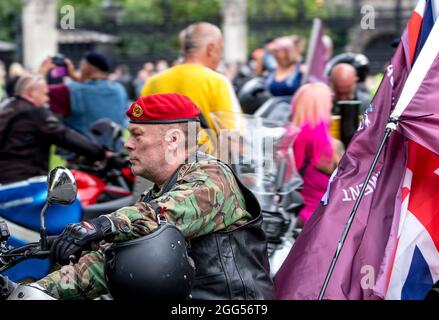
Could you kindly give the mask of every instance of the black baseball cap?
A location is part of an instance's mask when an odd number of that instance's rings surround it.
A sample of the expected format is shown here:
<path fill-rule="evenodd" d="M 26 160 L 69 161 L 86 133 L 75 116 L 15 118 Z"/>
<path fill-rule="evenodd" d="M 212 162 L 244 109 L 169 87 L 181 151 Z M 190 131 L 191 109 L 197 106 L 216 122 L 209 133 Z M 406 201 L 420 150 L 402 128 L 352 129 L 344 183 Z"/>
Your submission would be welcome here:
<path fill-rule="evenodd" d="M 102 54 L 98 52 L 87 52 L 83 57 L 87 62 L 100 70 L 104 72 L 110 72 L 110 64 L 107 58 Z"/>

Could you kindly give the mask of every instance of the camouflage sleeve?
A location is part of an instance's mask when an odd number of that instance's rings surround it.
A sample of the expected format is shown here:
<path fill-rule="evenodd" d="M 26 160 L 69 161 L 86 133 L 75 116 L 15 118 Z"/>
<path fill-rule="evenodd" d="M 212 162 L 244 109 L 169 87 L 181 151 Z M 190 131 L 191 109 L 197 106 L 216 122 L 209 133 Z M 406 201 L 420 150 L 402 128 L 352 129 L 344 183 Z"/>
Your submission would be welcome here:
<path fill-rule="evenodd" d="M 167 220 L 179 228 L 187 239 L 196 237 L 227 228 L 240 225 L 250 220 L 251 216 L 245 209 L 245 202 L 242 194 L 231 172 L 223 165 L 209 163 L 203 166 L 199 166 L 179 179 L 173 190 L 153 200 L 161 209 Z M 157 227 L 156 214 L 151 205 L 138 201 L 135 206 L 123 208 L 108 216 L 114 222 L 118 232 L 113 241 L 123 241 L 135 238 L 149 233 Z"/>
<path fill-rule="evenodd" d="M 67 265 L 36 282 L 36 284 L 44 288 L 48 293 L 48 294 L 57 299 L 93 299 L 107 293 L 105 277 L 104 276 L 104 259 L 103 252 L 100 250 L 91 252 L 81 257 L 77 264 L 71 265 Z"/>

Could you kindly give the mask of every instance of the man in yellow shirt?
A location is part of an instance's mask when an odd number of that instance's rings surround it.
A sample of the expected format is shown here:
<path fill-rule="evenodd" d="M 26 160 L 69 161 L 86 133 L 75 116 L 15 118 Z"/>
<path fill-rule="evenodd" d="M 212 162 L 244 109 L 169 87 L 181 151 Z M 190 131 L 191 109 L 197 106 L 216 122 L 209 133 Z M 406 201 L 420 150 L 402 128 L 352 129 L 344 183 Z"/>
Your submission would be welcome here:
<path fill-rule="evenodd" d="M 237 98 L 232 86 L 226 77 L 215 71 L 219 64 L 222 58 L 223 48 L 223 39 L 221 31 L 217 26 L 205 22 L 193 23 L 180 33 L 180 40 L 183 53 L 183 59 L 182 64 L 177 65 L 153 77 L 147 81 L 141 93 L 142 96 L 160 93 L 177 93 L 182 94 L 190 98 L 198 106 L 210 129 L 215 129 L 212 119 L 211 113 L 221 111 L 237 113 L 242 112 Z M 212 145 L 209 145 L 206 151 L 213 152 Z M 201 136 L 200 143 L 204 140 Z"/>

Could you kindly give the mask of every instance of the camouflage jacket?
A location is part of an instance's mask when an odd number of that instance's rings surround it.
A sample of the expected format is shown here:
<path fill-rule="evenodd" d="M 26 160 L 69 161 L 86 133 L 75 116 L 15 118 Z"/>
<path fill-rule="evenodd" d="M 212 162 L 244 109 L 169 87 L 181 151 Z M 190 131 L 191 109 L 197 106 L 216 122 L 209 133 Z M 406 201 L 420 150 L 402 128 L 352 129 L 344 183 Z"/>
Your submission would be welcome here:
<path fill-rule="evenodd" d="M 203 160 L 193 163 L 185 164 L 179 168 L 176 183 L 170 192 L 163 193 L 160 187 L 154 186 L 152 190 L 153 200 L 160 208 L 168 222 L 175 224 L 183 233 L 187 240 L 220 230 L 231 230 L 251 220 L 251 214 L 247 212 L 243 195 L 230 169 L 224 164 L 216 160 Z M 51 295 L 59 299 L 94 298 L 107 292 L 106 287 L 102 249 L 105 245 L 104 243 L 100 250 L 91 252 L 81 257 L 77 264 L 70 266 L 65 266 L 59 270 L 54 272 L 37 282 L 41 286 Z M 158 227 L 156 210 L 149 204 L 141 201 L 146 192 L 134 206 L 122 208 L 107 216 L 115 223 L 117 231 L 112 241 L 116 242 L 129 240 L 148 234 Z"/>

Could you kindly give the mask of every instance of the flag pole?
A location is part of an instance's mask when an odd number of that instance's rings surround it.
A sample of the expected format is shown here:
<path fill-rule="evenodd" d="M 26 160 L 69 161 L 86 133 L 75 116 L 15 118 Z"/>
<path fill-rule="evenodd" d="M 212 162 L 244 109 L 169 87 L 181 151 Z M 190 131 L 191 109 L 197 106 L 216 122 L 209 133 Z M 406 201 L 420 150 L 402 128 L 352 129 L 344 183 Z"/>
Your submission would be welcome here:
<path fill-rule="evenodd" d="M 340 255 L 346 239 L 356 214 L 359 206 L 369 182 L 370 179 L 386 143 L 391 134 L 396 128 L 398 119 L 391 117 L 387 123 L 385 132 L 378 149 L 375 155 L 364 182 L 350 215 L 342 234 L 327 274 L 325 278 L 324 282 L 319 294 L 318 300 L 322 300 L 325 294 L 328 284 L 330 280 L 336 264 Z"/>
<path fill-rule="evenodd" d="M 307 52 L 307 56 L 305 61 L 305 65 L 308 67 L 307 71 L 303 77 L 302 78 L 301 85 L 302 85 L 308 82 L 311 63 L 311 61 L 314 55 L 317 44 L 319 32 L 319 30 L 321 27 L 322 23 L 320 19 L 318 18 L 314 18 L 313 21 L 313 26 L 312 26 L 310 39 Z"/>

